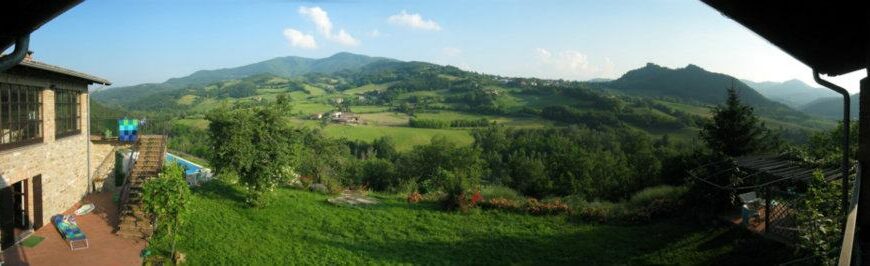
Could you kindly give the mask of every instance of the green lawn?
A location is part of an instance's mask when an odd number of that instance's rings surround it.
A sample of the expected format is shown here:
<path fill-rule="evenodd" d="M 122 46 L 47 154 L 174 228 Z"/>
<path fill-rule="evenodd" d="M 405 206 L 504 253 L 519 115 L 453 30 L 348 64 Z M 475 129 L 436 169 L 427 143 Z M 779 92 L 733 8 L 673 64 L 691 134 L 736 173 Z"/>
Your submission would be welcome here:
<path fill-rule="evenodd" d="M 345 138 L 355 140 L 360 140 L 371 141 L 384 136 L 391 136 L 395 142 L 397 149 L 404 151 L 409 150 L 416 145 L 428 144 L 432 138 L 437 135 L 444 136 L 453 141 L 461 145 L 468 145 L 472 143 L 473 139 L 468 130 L 436 129 L 413 128 L 407 127 L 374 126 L 366 125 L 341 125 L 331 124 L 324 129 L 324 132 L 327 136 L 335 138 Z"/>
<path fill-rule="evenodd" d="M 373 91 L 383 91 L 396 82 L 389 82 L 391 83 L 375 84 L 369 84 L 354 88 L 343 91 L 343 93 L 348 94 L 362 94 Z"/>
<path fill-rule="evenodd" d="M 174 123 L 183 125 L 199 129 L 208 129 L 209 121 L 205 119 L 175 119 Z"/>
<path fill-rule="evenodd" d="M 787 254 L 787 249 L 745 235 L 741 229 L 703 228 L 680 221 L 668 221 L 639 226 L 592 225 L 572 222 L 565 216 L 544 217 L 521 214 L 474 210 L 469 215 L 438 210 L 435 204 L 408 205 L 401 198 L 393 196 L 376 196 L 383 204 L 366 207 L 338 207 L 326 203 L 327 196 L 310 192 L 280 188 L 273 193 L 269 207 L 254 209 L 245 206 L 241 190 L 217 180 L 193 191 L 192 209 L 178 245 L 190 265 L 284 265 L 297 264 L 339 265 L 386 264 L 587 265 L 637 264 L 700 265 L 716 264 L 757 265 L 781 262 L 784 257 L 768 253 L 776 250 Z"/>
<path fill-rule="evenodd" d="M 335 109 L 335 107 L 327 104 L 310 102 L 293 102 L 293 112 L 302 112 L 305 114 L 310 114 L 327 112 Z"/>
<path fill-rule="evenodd" d="M 304 84 L 304 88 L 308 93 L 309 95 L 316 96 L 324 95 L 325 94 L 325 90 L 322 89 L 322 88 L 314 86 L 308 84 Z"/>

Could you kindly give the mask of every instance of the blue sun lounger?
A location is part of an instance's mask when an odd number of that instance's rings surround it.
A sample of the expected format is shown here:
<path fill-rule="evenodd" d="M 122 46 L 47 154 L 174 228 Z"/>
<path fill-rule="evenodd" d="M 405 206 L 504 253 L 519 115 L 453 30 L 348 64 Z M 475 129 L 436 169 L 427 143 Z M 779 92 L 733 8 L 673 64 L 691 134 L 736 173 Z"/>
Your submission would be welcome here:
<path fill-rule="evenodd" d="M 74 215 L 56 215 L 52 217 L 52 221 L 55 225 L 57 229 L 63 237 L 68 243 L 72 251 L 83 249 L 87 249 L 89 246 L 88 240 L 86 236 L 79 227 L 76 222 Z"/>

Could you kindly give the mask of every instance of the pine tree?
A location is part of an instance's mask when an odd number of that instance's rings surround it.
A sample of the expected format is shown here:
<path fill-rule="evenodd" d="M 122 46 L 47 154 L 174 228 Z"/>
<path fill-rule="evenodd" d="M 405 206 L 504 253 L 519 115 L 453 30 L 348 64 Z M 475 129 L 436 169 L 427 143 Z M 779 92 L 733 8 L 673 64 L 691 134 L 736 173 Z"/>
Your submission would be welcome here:
<path fill-rule="evenodd" d="M 724 106 L 718 106 L 713 108 L 712 113 L 713 115 L 712 120 L 707 122 L 703 127 L 700 133 L 701 137 L 713 151 L 721 153 L 729 156 L 739 156 L 753 153 L 770 151 L 780 145 L 781 141 L 775 133 L 767 129 L 764 125 L 753 112 L 753 108 L 742 103 L 733 85 L 727 91 L 727 99 Z"/>

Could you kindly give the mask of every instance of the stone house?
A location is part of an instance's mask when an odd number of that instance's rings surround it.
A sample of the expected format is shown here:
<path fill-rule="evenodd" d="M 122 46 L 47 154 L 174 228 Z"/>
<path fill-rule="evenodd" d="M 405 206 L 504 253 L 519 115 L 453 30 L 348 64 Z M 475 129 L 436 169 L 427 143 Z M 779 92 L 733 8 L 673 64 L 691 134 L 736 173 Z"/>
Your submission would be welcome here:
<path fill-rule="evenodd" d="M 15 66 L 0 73 L 0 241 L 3 249 L 14 243 L 14 239 L 27 232 L 49 224 L 50 216 L 61 213 L 71 207 L 92 190 L 92 175 L 106 156 L 113 156 L 111 147 L 94 146 L 89 139 L 89 108 L 88 86 L 92 84 L 110 85 L 109 81 L 97 77 L 32 60 L 28 57 Z"/>

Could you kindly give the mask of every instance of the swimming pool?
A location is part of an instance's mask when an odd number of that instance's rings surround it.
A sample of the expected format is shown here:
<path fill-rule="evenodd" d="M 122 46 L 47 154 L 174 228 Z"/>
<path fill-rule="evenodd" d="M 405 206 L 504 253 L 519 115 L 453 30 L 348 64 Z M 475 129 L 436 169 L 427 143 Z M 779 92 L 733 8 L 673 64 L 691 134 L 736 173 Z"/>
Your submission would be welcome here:
<path fill-rule="evenodd" d="M 170 153 L 166 153 L 165 162 L 176 162 L 180 164 L 185 170 L 185 175 L 192 175 L 200 173 L 203 167 L 186 160 L 175 155 Z"/>

